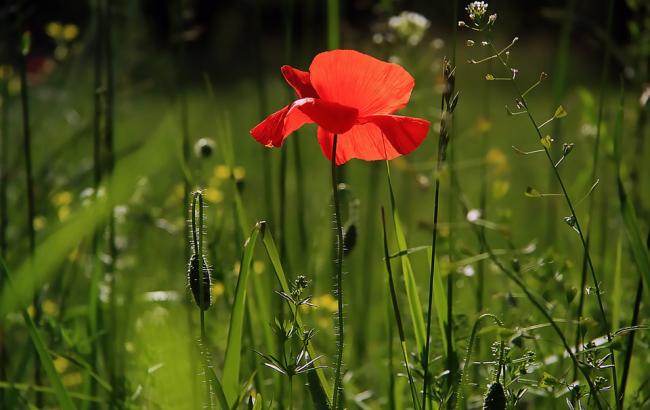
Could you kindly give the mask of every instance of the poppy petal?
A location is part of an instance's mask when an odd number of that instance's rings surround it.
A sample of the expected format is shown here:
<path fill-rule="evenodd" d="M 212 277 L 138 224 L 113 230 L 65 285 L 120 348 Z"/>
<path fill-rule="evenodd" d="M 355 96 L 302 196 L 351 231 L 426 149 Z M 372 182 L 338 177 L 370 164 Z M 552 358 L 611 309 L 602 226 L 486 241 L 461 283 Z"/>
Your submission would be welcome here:
<path fill-rule="evenodd" d="M 409 153 L 421 144 L 428 132 L 430 125 L 428 121 L 418 118 L 387 115 L 378 115 L 360 119 L 360 123 L 356 125 L 346 132 L 339 135 L 337 144 L 336 163 L 340 165 L 353 158 L 369 161 L 378 160 L 389 160 Z M 324 155 L 331 161 L 333 138 L 334 134 L 319 126 L 318 133 L 318 140 Z"/>
<path fill-rule="evenodd" d="M 250 131 L 251 135 L 259 142 L 266 146 L 280 147 L 287 136 L 305 124 L 310 123 L 315 123 L 331 132 L 338 133 L 343 133 L 349 130 L 357 120 L 357 110 L 352 108 L 314 98 L 303 98 L 285 107 L 269 116 Z"/>
<path fill-rule="evenodd" d="M 422 143 L 426 137 L 430 128 L 430 122 L 424 119 L 412 117 L 391 115 L 374 115 L 360 119 L 360 123 L 372 123 L 378 126 L 394 148 L 399 154 L 404 155 L 408 154 L 418 147 Z"/>
<path fill-rule="evenodd" d="M 414 78 L 400 66 L 395 64 L 385 62 L 353 50 L 334 50 L 318 54 L 314 59 L 310 67 L 310 76 L 311 84 L 318 94 L 320 98 L 347 106 L 358 108 L 360 116 L 380 114 L 390 114 L 402 108 L 408 103 L 414 84 Z"/>
<path fill-rule="evenodd" d="M 318 98 L 318 94 L 311 85 L 309 72 L 302 71 L 288 65 L 281 66 L 281 71 L 285 79 L 294 90 L 299 98 L 305 98 L 309 97 L 314 98 Z"/>

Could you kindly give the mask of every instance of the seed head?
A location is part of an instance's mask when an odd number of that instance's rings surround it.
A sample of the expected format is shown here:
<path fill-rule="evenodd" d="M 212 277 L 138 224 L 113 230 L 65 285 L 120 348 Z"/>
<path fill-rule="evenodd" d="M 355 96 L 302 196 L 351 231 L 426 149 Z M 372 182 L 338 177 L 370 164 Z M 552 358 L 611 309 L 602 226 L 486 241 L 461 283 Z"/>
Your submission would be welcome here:
<path fill-rule="evenodd" d="M 572 150 L 574 146 L 574 143 L 565 143 L 564 142 L 562 152 L 563 150 L 563 156 L 567 156 Z"/>
<path fill-rule="evenodd" d="M 213 153 L 215 148 L 215 143 L 213 139 L 207 138 L 200 138 L 196 143 L 194 147 L 195 152 L 196 156 L 202 158 L 206 158 L 210 157 Z"/>

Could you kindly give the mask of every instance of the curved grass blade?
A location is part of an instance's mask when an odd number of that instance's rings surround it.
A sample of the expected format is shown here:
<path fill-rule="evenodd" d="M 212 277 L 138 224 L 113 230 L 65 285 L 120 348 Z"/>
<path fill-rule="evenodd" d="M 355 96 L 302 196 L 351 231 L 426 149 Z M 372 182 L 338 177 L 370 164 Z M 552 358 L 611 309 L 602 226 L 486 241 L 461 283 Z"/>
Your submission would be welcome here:
<path fill-rule="evenodd" d="M 209 380 L 212 386 L 213 391 L 217 398 L 219 405 L 222 410 L 230 410 L 230 408 L 224 392 L 223 387 L 216 374 L 212 368 L 208 367 L 209 370 L 208 375 Z"/>
<path fill-rule="evenodd" d="M 70 396 L 64 386 L 55 368 L 51 357 L 31 317 L 28 313 L 26 309 L 21 309 L 21 313 L 24 321 L 28 329 L 30 337 L 41 361 L 41 365 L 45 371 L 48 378 L 56 395 L 60 405 L 63 410 L 74 410 L 76 408 Z M 6 278 L 10 286 L 13 286 L 13 282 L 3 259 L 0 256 L 0 274 Z"/>
<path fill-rule="evenodd" d="M 403 273 L 408 303 L 416 341 L 416 346 L 419 353 L 423 352 L 425 339 L 425 323 L 420 300 L 418 294 L 414 273 L 409 258 L 406 256 L 400 257 Z M 407 244 L 400 217 L 396 206 L 394 193 L 391 180 L 390 169 L 388 162 L 386 162 L 387 175 L 390 198 L 391 210 L 398 247 L 398 252 L 402 252 L 409 249 Z"/>
<path fill-rule="evenodd" d="M 240 267 L 230 321 L 227 346 L 225 355 L 223 377 L 224 375 L 224 392 L 229 404 L 232 403 L 237 399 L 237 394 L 239 390 L 239 377 L 241 361 L 241 357 L 246 291 L 254 250 L 259 232 L 259 224 L 257 224 L 246 241 L 241 261 Z"/>
<path fill-rule="evenodd" d="M 455 408 L 459 410 L 463 400 L 463 390 L 467 381 L 467 376 L 471 355 L 479 324 L 484 318 L 492 318 L 500 327 L 504 326 L 503 322 L 496 316 L 492 314 L 486 313 L 478 317 L 475 322 L 470 336 L 464 362 L 464 366 L 462 371 L 457 393 L 456 405 Z M 501 348 L 502 352 L 504 343 L 502 338 L 500 338 Z M 498 376 L 499 372 L 497 372 L 497 382 L 498 380 Z"/>

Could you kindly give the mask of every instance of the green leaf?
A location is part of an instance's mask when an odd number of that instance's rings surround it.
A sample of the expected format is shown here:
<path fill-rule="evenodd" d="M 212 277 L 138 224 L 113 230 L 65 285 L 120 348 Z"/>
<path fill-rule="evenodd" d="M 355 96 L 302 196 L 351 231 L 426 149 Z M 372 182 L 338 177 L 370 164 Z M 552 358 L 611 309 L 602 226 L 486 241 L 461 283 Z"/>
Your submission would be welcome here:
<path fill-rule="evenodd" d="M 559 105 L 554 114 L 554 118 L 558 119 L 561 118 L 562 118 L 568 115 L 568 113 L 567 113 L 562 105 Z"/>
<path fill-rule="evenodd" d="M 237 394 L 239 390 L 239 378 L 241 361 L 246 291 L 254 250 L 259 232 L 259 224 L 257 224 L 246 241 L 244 247 L 244 251 L 241 259 L 240 270 L 237 282 L 230 320 L 228 338 L 225 356 L 223 373 L 224 383 L 223 389 L 229 404 L 232 404 L 237 398 Z"/>
<path fill-rule="evenodd" d="M 534 188 L 533 188 L 529 186 L 526 188 L 525 195 L 528 197 L 535 198 L 542 197 L 541 193 Z"/>
<path fill-rule="evenodd" d="M 210 367 L 206 367 L 209 369 L 208 376 L 209 380 L 212 385 L 213 390 L 216 394 L 219 405 L 222 410 L 230 410 L 222 385 L 213 369 Z"/>
<path fill-rule="evenodd" d="M 424 316 L 422 310 L 422 305 L 419 298 L 414 273 L 408 255 L 400 257 L 409 308 L 415 336 L 417 351 L 423 353 L 425 341 L 425 325 Z M 391 210 L 399 252 L 409 249 L 406 240 L 397 208 L 394 195 L 388 162 L 386 162 L 388 182 L 390 196 Z"/>
<path fill-rule="evenodd" d="M 541 144 L 547 149 L 550 149 L 553 141 L 552 137 L 550 135 L 546 135 L 546 136 L 540 139 Z"/>
<path fill-rule="evenodd" d="M 51 357 L 43 341 L 35 324 L 25 308 L 21 310 L 23 319 L 28 329 L 29 335 L 41 361 L 41 365 L 45 371 L 50 383 L 52 386 L 62 409 L 67 410 L 73 410 L 76 408 L 72 400 L 64 386 L 55 367 Z M 0 277 L 8 278 L 9 286 L 13 286 L 11 276 L 5 264 L 4 260 L 0 256 Z"/>

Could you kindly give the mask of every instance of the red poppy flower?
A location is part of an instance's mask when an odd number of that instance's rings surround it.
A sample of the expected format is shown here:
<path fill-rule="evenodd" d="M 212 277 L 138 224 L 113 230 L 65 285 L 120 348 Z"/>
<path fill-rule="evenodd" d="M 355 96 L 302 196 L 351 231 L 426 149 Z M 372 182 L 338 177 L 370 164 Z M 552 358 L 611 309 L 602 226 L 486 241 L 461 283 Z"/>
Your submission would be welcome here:
<path fill-rule="evenodd" d="M 251 135 L 260 143 L 269 147 L 280 147 L 288 135 L 306 123 L 316 123 L 318 127 L 318 141 L 326 157 L 331 160 L 334 133 L 338 135 L 336 163 L 340 165 L 353 158 L 365 160 L 379 160 L 390 159 L 409 153 L 419 146 L 427 135 L 430 125 L 428 121 L 418 118 L 390 115 L 408 104 L 415 80 L 399 65 L 384 62 L 353 50 L 335 50 L 318 54 L 311 63 L 308 73 L 286 65 L 281 68 L 283 76 L 295 91 L 299 99 L 271 115 L 251 130 Z"/>

